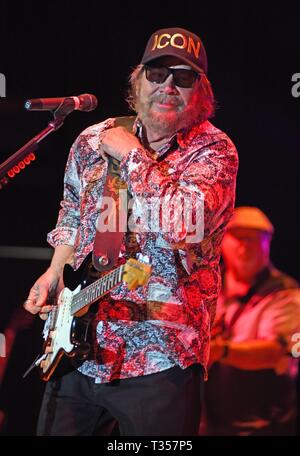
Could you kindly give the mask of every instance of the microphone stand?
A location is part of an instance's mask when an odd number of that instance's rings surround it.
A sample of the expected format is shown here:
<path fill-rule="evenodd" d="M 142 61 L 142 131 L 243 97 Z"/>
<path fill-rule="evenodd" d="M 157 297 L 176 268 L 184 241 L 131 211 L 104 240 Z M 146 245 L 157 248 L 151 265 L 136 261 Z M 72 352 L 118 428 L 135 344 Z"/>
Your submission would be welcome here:
<path fill-rule="evenodd" d="M 0 190 L 12 180 L 8 173 L 16 166 L 20 165 L 17 172 L 26 167 L 22 159 L 27 156 L 34 151 L 38 149 L 39 143 L 51 133 L 58 130 L 62 126 L 67 115 L 71 113 L 74 109 L 74 107 L 71 100 L 66 99 L 53 113 L 54 119 L 48 123 L 48 126 L 35 136 L 0 165 Z"/>

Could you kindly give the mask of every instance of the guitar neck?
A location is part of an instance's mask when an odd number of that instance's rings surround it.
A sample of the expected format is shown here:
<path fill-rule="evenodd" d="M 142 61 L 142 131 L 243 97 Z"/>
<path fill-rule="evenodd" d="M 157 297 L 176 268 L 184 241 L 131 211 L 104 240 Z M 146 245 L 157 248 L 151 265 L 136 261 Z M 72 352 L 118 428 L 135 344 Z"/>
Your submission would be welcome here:
<path fill-rule="evenodd" d="M 74 315 L 75 314 L 86 306 L 91 304 L 95 302 L 100 298 L 111 291 L 115 287 L 122 283 L 124 270 L 125 265 L 121 265 L 112 271 L 106 274 L 96 281 L 87 287 L 82 290 L 77 294 L 73 297 L 71 305 L 71 314 Z"/>

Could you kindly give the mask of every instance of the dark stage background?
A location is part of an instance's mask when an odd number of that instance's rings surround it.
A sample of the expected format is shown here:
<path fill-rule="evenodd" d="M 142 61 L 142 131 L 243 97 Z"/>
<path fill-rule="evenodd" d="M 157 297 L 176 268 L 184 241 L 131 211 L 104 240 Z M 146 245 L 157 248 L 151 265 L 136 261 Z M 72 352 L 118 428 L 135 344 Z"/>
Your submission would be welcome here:
<path fill-rule="evenodd" d="M 277 266 L 300 280 L 298 230 L 299 192 L 299 125 L 300 99 L 292 96 L 292 75 L 300 71 L 299 32 L 300 7 L 298 2 L 221 2 L 107 2 L 104 10 L 104 2 L 87 0 L 77 5 L 73 2 L 17 2 L 0 0 L 0 73 L 5 74 L 7 86 L 6 98 L 0 99 L 0 162 L 4 160 L 44 127 L 52 116 L 46 112 L 27 112 L 22 108 L 26 98 L 51 97 L 93 93 L 99 98 L 99 107 L 91 113 L 75 112 L 68 117 L 63 127 L 44 141 L 37 154 L 37 160 L 0 192 L 1 203 L 0 246 L 46 247 L 46 233 L 54 227 L 62 191 L 62 179 L 69 148 L 81 130 L 110 116 L 129 114 L 124 98 L 129 71 L 140 61 L 147 40 L 152 32 L 160 27 L 177 26 L 190 29 L 202 37 L 208 54 L 209 74 L 219 106 L 214 123 L 229 134 L 239 150 L 240 162 L 237 190 L 237 205 L 256 205 L 267 213 L 276 227 L 271 258 Z M 0 392 L 0 407 L 6 414 L 5 435 L 29 435 L 34 433 L 37 412 L 43 389 L 36 372 L 24 380 L 20 377 L 39 350 L 41 322 L 37 319 L 18 332 Z M 48 262 L 44 260 L 4 258 L 0 258 L 1 277 L 0 332 L 4 332 L 14 312 L 26 297 L 30 287 L 47 266 Z"/>

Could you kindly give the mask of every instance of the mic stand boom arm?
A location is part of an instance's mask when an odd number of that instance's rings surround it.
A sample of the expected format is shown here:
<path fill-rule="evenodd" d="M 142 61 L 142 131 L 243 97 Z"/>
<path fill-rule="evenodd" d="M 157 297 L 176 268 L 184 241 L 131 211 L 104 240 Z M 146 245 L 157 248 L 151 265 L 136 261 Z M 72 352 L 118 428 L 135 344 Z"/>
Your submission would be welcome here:
<path fill-rule="evenodd" d="M 12 168 L 20 163 L 24 157 L 28 156 L 29 154 L 38 149 L 39 143 L 51 133 L 59 129 L 63 124 L 66 116 L 74 110 L 74 106 L 70 102 L 67 98 L 58 108 L 53 114 L 55 118 L 47 124 L 49 125 L 29 141 L 12 155 L 4 162 L 0 166 L 0 190 L 12 180 L 8 173 Z"/>

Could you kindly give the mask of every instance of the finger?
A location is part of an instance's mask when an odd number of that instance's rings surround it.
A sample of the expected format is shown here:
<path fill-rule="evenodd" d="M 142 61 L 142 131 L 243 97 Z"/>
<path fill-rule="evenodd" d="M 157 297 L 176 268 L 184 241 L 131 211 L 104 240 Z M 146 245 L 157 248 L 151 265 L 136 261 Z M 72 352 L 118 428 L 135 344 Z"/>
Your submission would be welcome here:
<path fill-rule="evenodd" d="M 108 161 L 108 157 L 105 152 L 104 150 L 104 146 L 103 141 L 105 140 L 105 136 L 107 133 L 108 132 L 104 131 L 99 135 L 98 140 L 98 150 L 100 155 L 103 159 L 104 161 Z"/>
<path fill-rule="evenodd" d="M 51 311 L 53 307 L 54 306 L 43 306 L 41 310 L 39 311 L 39 315 L 42 320 L 46 320 L 48 318 L 50 310 Z"/>
<path fill-rule="evenodd" d="M 24 303 L 24 305 L 25 309 L 30 310 L 30 309 L 33 310 L 34 308 L 35 305 L 36 307 L 40 294 L 40 288 L 39 284 L 35 284 L 31 289 L 29 293 L 28 297 Z"/>
<path fill-rule="evenodd" d="M 298 312 L 295 312 L 295 309 L 291 308 L 287 308 L 286 310 L 285 308 L 285 313 L 281 312 L 275 312 L 272 317 L 272 318 L 274 321 L 283 320 L 287 320 L 295 322 L 299 321 L 299 316 Z"/>
<path fill-rule="evenodd" d="M 48 313 L 51 312 L 54 306 L 52 305 L 44 305 L 40 310 L 40 312 L 44 313 Z"/>
<path fill-rule="evenodd" d="M 23 306 L 27 311 L 33 314 L 37 314 L 40 310 L 40 307 L 37 307 L 33 299 L 28 298 L 24 303 Z"/>
<path fill-rule="evenodd" d="M 37 301 L 40 293 L 40 288 L 39 284 L 36 283 L 31 289 L 29 294 L 28 299 L 30 299 L 34 301 L 35 302 Z"/>
<path fill-rule="evenodd" d="M 100 143 L 99 148 L 98 150 L 100 155 L 103 160 L 107 162 L 108 161 L 108 157 L 104 150 L 103 151 L 102 143 L 101 145 Z"/>
<path fill-rule="evenodd" d="M 283 292 L 278 292 L 274 298 L 273 302 L 275 303 L 280 302 L 280 303 L 289 302 L 293 303 L 297 305 L 299 304 L 300 300 L 300 292 L 299 294 L 298 289 L 296 293 L 295 294 L 292 290 L 288 290 L 288 292 L 284 290 Z"/>
<path fill-rule="evenodd" d="M 289 304 L 291 301 L 291 297 L 283 296 L 279 296 L 281 297 L 276 297 L 273 301 L 273 306 L 275 307 L 279 306 L 278 307 Z"/>
<path fill-rule="evenodd" d="M 41 307 L 46 304 L 47 299 L 48 295 L 48 289 L 44 286 L 39 286 L 38 293 L 36 300 L 35 305 Z"/>
<path fill-rule="evenodd" d="M 285 320 L 287 321 L 279 321 L 275 323 L 274 328 L 277 333 L 284 334 L 290 334 L 296 332 L 299 328 L 299 324 L 289 321 Z"/>

